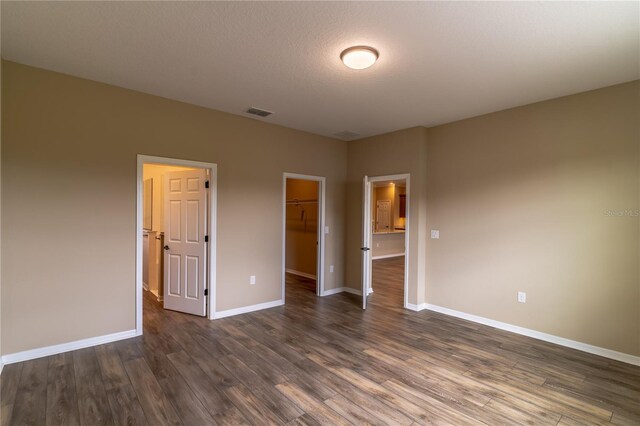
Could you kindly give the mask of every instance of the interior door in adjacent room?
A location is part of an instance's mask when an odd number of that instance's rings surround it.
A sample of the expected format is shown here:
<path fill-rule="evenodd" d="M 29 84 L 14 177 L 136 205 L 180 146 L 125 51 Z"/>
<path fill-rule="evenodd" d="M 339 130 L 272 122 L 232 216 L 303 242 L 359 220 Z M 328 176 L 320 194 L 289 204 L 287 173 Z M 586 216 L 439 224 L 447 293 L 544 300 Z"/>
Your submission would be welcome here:
<path fill-rule="evenodd" d="M 164 175 L 164 225 L 165 239 L 164 254 L 165 258 L 164 277 L 164 308 L 201 316 L 206 315 L 207 263 L 206 235 L 207 231 L 206 214 L 207 192 L 207 176 L 204 168 L 184 171 L 169 172 Z"/>
<path fill-rule="evenodd" d="M 376 212 L 376 231 L 381 232 L 390 231 L 391 223 L 390 224 L 391 216 L 391 200 L 378 200 L 376 203 L 377 207 Z"/>

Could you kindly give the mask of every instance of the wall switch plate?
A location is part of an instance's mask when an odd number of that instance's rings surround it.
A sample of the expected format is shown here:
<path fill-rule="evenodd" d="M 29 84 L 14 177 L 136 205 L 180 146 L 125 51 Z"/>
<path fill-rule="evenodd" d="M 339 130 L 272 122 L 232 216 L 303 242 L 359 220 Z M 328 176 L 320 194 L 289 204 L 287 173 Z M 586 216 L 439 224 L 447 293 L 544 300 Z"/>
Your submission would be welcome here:
<path fill-rule="evenodd" d="M 431 239 L 439 239 L 440 233 L 439 235 L 439 230 L 431 230 Z"/>
<path fill-rule="evenodd" d="M 250 275 L 250 283 L 251 285 L 255 285 L 256 283 L 256 276 L 252 275 L 251 277 Z"/>
<path fill-rule="evenodd" d="M 330 265 L 330 272 L 333 273 L 334 271 L 334 265 Z"/>
<path fill-rule="evenodd" d="M 325 234 L 329 234 L 329 226 L 325 226 L 324 230 Z"/>
<path fill-rule="evenodd" d="M 377 249 L 380 245 L 380 243 L 376 243 L 376 247 Z"/>
<path fill-rule="evenodd" d="M 518 302 L 521 303 L 526 303 L 526 293 L 524 292 L 518 292 L 517 299 Z"/>

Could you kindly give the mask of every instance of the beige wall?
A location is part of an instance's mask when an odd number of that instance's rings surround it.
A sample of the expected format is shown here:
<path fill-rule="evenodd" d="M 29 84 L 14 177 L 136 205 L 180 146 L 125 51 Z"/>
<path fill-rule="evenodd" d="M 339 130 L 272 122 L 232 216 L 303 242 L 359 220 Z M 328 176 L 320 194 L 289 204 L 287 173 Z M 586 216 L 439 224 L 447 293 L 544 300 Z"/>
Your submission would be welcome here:
<path fill-rule="evenodd" d="M 6 354 L 135 328 L 135 205 L 136 153 L 218 163 L 217 310 L 224 310 L 281 299 L 282 234 L 282 172 L 294 172 L 326 177 L 326 219 L 331 231 L 326 237 L 326 289 L 344 286 L 344 232 L 347 143 L 157 97 L 13 63 L 3 61 L 2 170 L 3 196 L 2 211 L 2 351 Z M 257 275 L 257 285 L 249 286 L 249 275 Z M 336 265 L 333 273 L 327 272 L 330 264 Z"/>
<path fill-rule="evenodd" d="M 318 224 L 318 210 L 319 182 L 296 179 L 287 179 L 286 190 L 286 200 L 291 201 L 295 200 L 302 201 L 316 200 L 316 203 L 287 204 L 286 213 L 286 268 L 292 270 L 312 275 L 317 275 L 317 246 Z"/>
<path fill-rule="evenodd" d="M 640 84 L 636 82 L 625 84 L 512 109 L 429 129 L 427 159 L 428 181 L 427 216 L 430 229 L 440 229 L 440 240 L 428 240 L 426 259 L 427 272 L 426 299 L 430 303 L 629 354 L 640 355 L 640 284 L 639 219 L 637 215 L 608 216 L 607 211 L 638 211 L 640 187 L 640 104 Z M 516 291 L 527 292 L 527 304 L 516 303 Z"/>
<path fill-rule="evenodd" d="M 428 129 L 413 128 L 352 142 L 348 149 L 347 228 L 347 282 L 351 287 L 360 288 L 360 246 L 362 239 L 362 177 L 411 172 L 409 302 L 434 304 L 625 353 L 640 355 L 640 223 L 634 213 L 640 209 L 640 90 L 638 81 L 526 106 Z M 517 290 L 527 292 L 527 304 L 516 303 Z M 430 240 L 429 229 L 440 229 L 440 240 Z M 631 211 L 622 217 L 609 217 L 606 211 Z M 386 148 L 394 145 L 396 155 L 389 156 Z"/>
<path fill-rule="evenodd" d="M 350 142 L 348 148 L 347 216 L 347 239 L 346 243 L 347 269 L 347 285 L 357 289 L 361 288 L 361 248 L 363 231 L 362 214 L 363 210 L 362 205 L 363 178 L 366 174 L 371 177 L 406 173 L 410 173 L 409 203 L 410 225 L 409 242 L 408 301 L 412 304 L 424 303 L 426 228 L 426 135 L 427 131 L 422 126 Z M 394 146 L 394 154 L 389 156 L 389 146 Z"/>
<path fill-rule="evenodd" d="M 218 163 L 218 311 L 280 299 L 282 218 L 282 172 L 327 176 L 327 214 L 326 289 L 347 285 L 360 289 L 360 246 L 362 239 L 362 177 L 410 173 L 409 302 L 417 305 L 425 302 L 640 356 L 640 222 L 632 213 L 640 209 L 640 86 L 636 82 L 508 110 L 429 129 L 418 127 L 346 143 L 245 118 L 3 61 L 1 178 L 2 188 L 1 300 L 2 350 L 5 354 L 134 328 L 135 192 L 136 153 Z M 527 291 L 527 304 L 516 304 L 516 291 Z M 440 240 L 428 239 L 429 228 L 441 230 Z M 257 286 L 248 285 L 248 275 L 257 275 Z"/>
<path fill-rule="evenodd" d="M 373 258 L 381 256 L 402 254 L 404 252 L 405 240 L 405 233 L 402 231 L 394 231 L 396 232 L 374 233 L 372 236 L 372 245 L 371 249 Z"/>

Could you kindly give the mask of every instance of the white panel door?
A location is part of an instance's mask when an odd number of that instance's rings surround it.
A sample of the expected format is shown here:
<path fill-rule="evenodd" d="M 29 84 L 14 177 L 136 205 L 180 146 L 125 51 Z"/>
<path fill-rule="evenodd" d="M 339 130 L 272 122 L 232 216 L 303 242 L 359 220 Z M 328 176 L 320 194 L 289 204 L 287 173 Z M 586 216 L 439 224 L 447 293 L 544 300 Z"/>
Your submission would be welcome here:
<path fill-rule="evenodd" d="M 367 298 L 368 290 L 371 285 L 371 223 L 372 225 L 371 216 L 372 205 L 371 202 L 371 183 L 366 175 L 363 180 L 363 241 L 361 249 L 362 253 L 362 308 L 366 310 L 367 304 Z"/>
<path fill-rule="evenodd" d="M 201 316 L 206 315 L 206 251 L 205 236 L 207 232 L 206 219 L 206 205 L 207 195 L 205 185 L 207 179 L 205 169 L 192 170 L 166 173 L 164 177 L 164 243 L 164 308 Z"/>
<path fill-rule="evenodd" d="M 377 221 L 377 231 L 383 232 L 390 230 L 391 202 L 390 200 L 378 200 L 377 203 L 377 209 L 376 213 Z"/>

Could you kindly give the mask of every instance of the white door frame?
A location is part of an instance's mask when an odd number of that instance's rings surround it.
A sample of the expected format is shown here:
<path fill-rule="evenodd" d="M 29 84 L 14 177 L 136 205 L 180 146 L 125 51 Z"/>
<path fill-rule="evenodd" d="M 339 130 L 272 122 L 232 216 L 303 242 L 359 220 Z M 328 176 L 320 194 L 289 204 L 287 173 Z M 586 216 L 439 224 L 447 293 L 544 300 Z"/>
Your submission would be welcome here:
<path fill-rule="evenodd" d="M 143 238 L 142 234 L 143 216 L 143 167 L 144 163 L 200 168 L 208 170 L 210 185 L 208 196 L 207 217 L 209 230 L 208 257 L 207 286 L 208 292 L 207 301 L 208 319 L 213 319 L 215 314 L 216 288 L 216 233 L 217 229 L 216 222 L 217 215 L 216 211 L 217 201 L 217 165 L 212 163 L 137 154 L 136 200 L 136 318 L 136 335 L 142 335 L 143 331 L 142 312 L 143 314 L 142 271 L 143 264 L 142 257 L 142 244 Z"/>
<path fill-rule="evenodd" d="M 404 295 L 403 300 L 404 308 L 408 310 L 408 286 L 409 264 L 409 244 L 410 226 L 411 222 L 410 217 L 410 173 L 392 175 L 367 177 L 369 183 L 387 181 L 406 180 L 406 206 L 405 229 L 405 250 L 404 281 Z M 373 230 L 370 222 L 368 225 L 364 224 L 369 233 L 369 241 L 371 244 L 373 240 L 372 236 Z M 372 256 L 369 256 L 369 261 L 367 266 L 370 278 L 372 275 Z M 374 185 L 369 185 L 369 192 L 370 190 L 369 198 L 371 201 Z M 370 282 L 369 287 L 363 296 L 366 297 L 371 291 Z M 371 205 L 363 206 L 363 209 L 372 209 Z M 366 217 L 363 213 L 363 218 Z"/>
<path fill-rule="evenodd" d="M 363 178 L 363 229 L 363 238 L 361 250 L 362 252 L 362 280 L 361 285 L 362 309 L 366 311 L 367 305 L 367 297 L 370 293 L 369 291 L 372 281 L 372 234 L 373 230 L 372 211 L 372 197 L 373 187 L 366 174 Z"/>
<path fill-rule="evenodd" d="M 285 300 L 285 286 L 286 264 L 286 191 L 287 179 L 295 179 L 313 181 L 318 182 L 318 219 L 317 239 L 318 243 L 317 250 L 316 273 L 316 294 L 319 296 L 325 296 L 324 285 L 325 243 L 325 193 L 326 177 L 284 172 L 283 175 L 283 193 L 282 234 L 282 270 L 281 299 L 284 304 Z"/>

